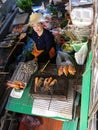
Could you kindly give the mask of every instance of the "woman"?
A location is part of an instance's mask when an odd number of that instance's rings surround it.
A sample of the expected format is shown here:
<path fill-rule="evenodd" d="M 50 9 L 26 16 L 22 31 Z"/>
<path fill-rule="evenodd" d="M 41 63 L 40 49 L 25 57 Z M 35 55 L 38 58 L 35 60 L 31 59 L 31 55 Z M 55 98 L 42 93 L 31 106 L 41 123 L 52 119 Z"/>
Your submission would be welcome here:
<path fill-rule="evenodd" d="M 34 57 L 38 59 L 38 61 L 39 61 L 43 62 L 48 60 L 51 59 L 51 61 L 55 61 L 54 60 L 56 56 L 56 44 L 54 40 L 54 37 L 51 32 L 45 29 L 44 28 L 43 23 L 45 20 L 42 15 L 41 13 L 35 13 L 30 15 L 29 23 L 26 25 L 30 25 L 28 26 L 32 27 L 32 32 L 30 36 L 34 41 L 35 42 L 34 47 L 31 52 L 31 53 Z"/>

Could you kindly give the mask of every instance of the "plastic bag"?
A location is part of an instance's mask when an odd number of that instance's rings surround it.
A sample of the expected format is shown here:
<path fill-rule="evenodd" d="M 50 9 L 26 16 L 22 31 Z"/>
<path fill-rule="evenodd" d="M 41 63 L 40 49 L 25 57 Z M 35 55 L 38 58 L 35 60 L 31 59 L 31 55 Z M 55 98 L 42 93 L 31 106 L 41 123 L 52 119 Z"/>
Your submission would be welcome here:
<path fill-rule="evenodd" d="M 37 117 L 28 115 L 24 115 L 22 119 L 22 122 L 25 126 L 27 130 L 33 130 L 34 127 L 39 126 L 41 125 L 40 121 Z"/>
<path fill-rule="evenodd" d="M 72 57 L 68 54 L 64 52 L 59 51 L 57 52 L 56 63 L 57 67 L 59 67 L 60 66 L 62 62 L 71 61 L 69 62 L 73 63 L 73 61 Z"/>
<path fill-rule="evenodd" d="M 77 64 L 82 65 L 84 64 L 87 54 L 88 50 L 88 48 L 87 44 L 84 44 L 79 51 L 75 53 L 75 59 L 77 63 Z"/>
<path fill-rule="evenodd" d="M 82 46 L 88 43 L 88 41 L 82 42 L 78 42 L 78 43 L 74 41 L 74 43 L 73 41 L 71 45 L 77 53 L 78 50 L 79 51 Z"/>

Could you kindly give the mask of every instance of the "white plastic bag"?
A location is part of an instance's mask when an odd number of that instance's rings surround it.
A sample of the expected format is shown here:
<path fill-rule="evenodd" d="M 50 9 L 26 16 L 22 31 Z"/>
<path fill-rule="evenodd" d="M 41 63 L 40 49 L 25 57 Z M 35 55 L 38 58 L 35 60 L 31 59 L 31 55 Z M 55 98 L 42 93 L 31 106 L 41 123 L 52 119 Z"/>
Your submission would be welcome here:
<path fill-rule="evenodd" d="M 77 63 L 77 64 L 82 65 L 84 64 L 87 54 L 88 50 L 87 44 L 84 44 L 79 51 L 75 53 L 75 59 Z"/>

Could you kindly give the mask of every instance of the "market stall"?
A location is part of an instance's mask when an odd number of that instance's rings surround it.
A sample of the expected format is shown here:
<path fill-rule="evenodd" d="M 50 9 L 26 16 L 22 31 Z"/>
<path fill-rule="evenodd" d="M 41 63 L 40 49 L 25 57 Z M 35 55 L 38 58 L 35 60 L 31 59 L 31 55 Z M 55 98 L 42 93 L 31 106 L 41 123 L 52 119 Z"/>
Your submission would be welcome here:
<path fill-rule="evenodd" d="M 62 12 L 56 13 L 58 7 L 54 5 L 48 5 L 49 13 L 45 10 L 41 10 L 48 22 L 43 23 L 45 28 L 51 31 L 55 38 L 56 43 L 57 55 L 56 59 L 55 64 L 51 64 L 49 60 L 45 63 L 38 63 L 34 60 L 25 61 L 24 52 L 23 48 L 26 48 L 25 52 L 30 51 L 27 45 L 31 42 L 27 41 L 28 37 L 27 33 L 27 38 L 25 42 L 22 47 L 21 54 L 17 55 L 18 59 L 17 62 L 19 63 L 15 69 L 11 78 L 7 83 L 8 89 L 12 90 L 11 91 L 6 108 L 7 111 L 11 111 L 24 114 L 35 115 L 57 119 L 65 121 L 69 121 L 69 125 L 71 120 L 78 122 L 79 116 L 76 116 L 76 109 L 79 104 L 80 106 L 80 94 L 82 99 L 81 106 L 81 114 L 82 116 L 85 113 L 85 125 L 82 124 L 84 119 L 81 115 L 81 120 L 80 125 L 81 130 L 85 129 L 87 127 L 88 107 L 89 103 L 90 81 L 91 71 L 89 70 L 91 66 L 91 54 L 89 54 L 91 47 L 91 35 L 94 14 L 92 4 L 90 1 L 90 7 L 80 8 L 74 7 L 70 8 L 70 13 L 66 12 Z M 13 33 L 15 30 L 14 34 L 19 31 L 18 39 L 16 43 L 20 43 L 19 37 L 25 32 L 20 30 L 21 27 L 17 28 L 11 28 Z M 13 53 L 17 47 L 17 44 L 15 44 L 15 47 L 10 54 L 13 55 Z M 86 85 L 85 84 L 86 77 L 89 77 L 88 81 Z M 88 15 L 85 17 L 83 17 L 85 11 Z M 83 111 L 84 105 L 85 104 L 86 112 Z M 88 95 L 85 94 L 86 90 L 88 91 Z M 84 102 L 86 96 L 87 96 L 87 100 Z M 87 62 L 87 66 L 85 71 L 86 62 Z M 13 25 L 16 21 L 14 19 Z M 22 15 L 27 16 L 23 14 L 19 16 L 21 17 Z M 24 56 L 21 59 L 20 56 Z M 45 84 L 46 80 L 48 83 Z M 51 13 L 50 15 L 50 11 L 52 11 Z M 18 19 L 18 15 L 16 19 Z"/>

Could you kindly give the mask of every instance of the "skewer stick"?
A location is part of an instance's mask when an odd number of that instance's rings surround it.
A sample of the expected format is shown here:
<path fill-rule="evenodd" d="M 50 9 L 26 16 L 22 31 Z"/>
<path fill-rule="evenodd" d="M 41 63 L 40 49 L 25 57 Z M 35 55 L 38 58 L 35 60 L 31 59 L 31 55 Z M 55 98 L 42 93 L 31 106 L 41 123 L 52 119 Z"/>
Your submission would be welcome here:
<path fill-rule="evenodd" d="M 41 72 L 43 72 L 45 68 L 46 68 L 50 61 L 49 59 L 46 64 L 44 66 L 40 71 Z"/>

